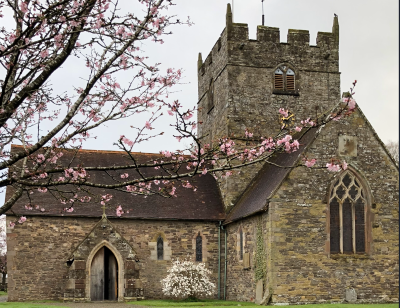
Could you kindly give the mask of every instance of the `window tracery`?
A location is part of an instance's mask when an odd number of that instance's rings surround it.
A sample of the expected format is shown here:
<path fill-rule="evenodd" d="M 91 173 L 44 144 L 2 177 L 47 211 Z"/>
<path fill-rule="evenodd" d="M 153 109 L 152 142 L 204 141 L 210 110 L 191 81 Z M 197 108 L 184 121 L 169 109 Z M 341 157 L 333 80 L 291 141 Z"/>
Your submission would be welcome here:
<path fill-rule="evenodd" d="M 330 248 L 331 253 L 353 254 L 366 252 L 366 237 L 367 231 L 366 220 L 368 208 L 366 194 L 362 185 L 353 173 L 349 171 L 344 171 L 336 181 L 332 189 L 329 200 Z"/>

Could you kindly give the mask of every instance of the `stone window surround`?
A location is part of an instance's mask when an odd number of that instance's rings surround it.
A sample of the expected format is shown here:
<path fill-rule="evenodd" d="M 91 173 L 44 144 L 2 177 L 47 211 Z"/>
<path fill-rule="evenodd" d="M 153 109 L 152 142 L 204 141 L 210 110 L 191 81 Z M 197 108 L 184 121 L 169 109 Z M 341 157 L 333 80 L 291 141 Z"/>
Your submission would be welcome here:
<path fill-rule="evenodd" d="M 243 257 L 241 260 L 241 254 L 240 247 L 241 249 L 240 242 L 240 232 L 242 232 L 242 249 L 243 247 L 242 256 L 243 256 L 245 252 L 246 236 L 245 236 L 246 234 L 244 230 L 243 229 L 242 225 L 240 225 L 237 232 L 237 243 L 236 247 L 237 255 L 237 260 L 238 258 L 239 262 L 243 262 Z"/>
<path fill-rule="evenodd" d="M 272 71 L 272 84 L 273 94 L 284 95 L 299 96 L 299 77 L 298 70 L 295 69 L 294 66 L 286 62 L 285 63 L 281 63 L 275 67 Z M 287 90 L 286 87 L 286 78 L 284 78 L 284 89 L 275 89 L 275 71 L 281 67 L 286 66 L 287 68 L 292 70 L 294 73 L 294 86 L 295 90 Z M 283 75 L 286 76 L 286 74 Z"/>
<path fill-rule="evenodd" d="M 165 234 L 162 232 L 158 232 L 152 239 L 152 240 L 148 242 L 148 244 L 150 251 L 150 260 L 160 262 L 168 260 L 167 261 L 171 260 L 172 252 L 171 248 L 168 241 L 167 240 Z M 164 251 L 163 256 L 163 260 L 158 260 L 157 247 L 157 242 L 160 237 L 162 238 L 163 242 L 163 247 Z"/>
<path fill-rule="evenodd" d="M 195 262 L 199 262 L 197 261 L 196 260 L 196 239 L 198 235 L 200 235 L 202 239 L 202 261 L 203 263 L 207 261 L 208 257 L 207 244 L 207 239 L 205 235 L 201 230 L 197 230 L 192 238 L 193 260 Z"/>
<path fill-rule="evenodd" d="M 359 171 L 358 171 L 352 166 L 348 165 L 347 171 L 343 171 L 336 175 L 331 182 L 328 189 L 327 199 L 326 216 L 326 228 L 327 238 L 325 248 L 325 253 L 330 257 L 335 259 L 338 258 L 369 258 L 372 253 L 372 224 L 374 216 L 371 210 L 371 206 L 373 203 L 373 198 L 370 187 L 368 183 Z M 363 190 L 365 201 L 364 209 L 365 213 L 365 253 L 331 253 L 330 248 L 330 204 L 329 206 L 332 191 L 338 178 L 342 176 L 349 171 L 357 180 L 361 186 Z"/>

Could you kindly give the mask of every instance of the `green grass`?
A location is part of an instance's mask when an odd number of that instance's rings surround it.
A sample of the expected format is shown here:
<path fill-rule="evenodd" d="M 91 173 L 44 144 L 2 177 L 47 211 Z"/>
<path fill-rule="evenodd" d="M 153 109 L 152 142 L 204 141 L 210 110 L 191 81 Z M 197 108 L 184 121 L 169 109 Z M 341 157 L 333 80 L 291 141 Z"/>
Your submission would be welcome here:
<path fill-rule="evenodd" d="M 44 304 L 35 303 L 25 302 L 6 302 L 4 303 L 0 303 L 0 307 L 17 308 L 68 308 L 70 307 L 62 306 L 52 306 Z"/>
<path fill-rule="evenodd" d="M 138 301 L 128 302 L 128 304 L 135 305 L 150 307 L 182 307 L 199 308 L 207 306 L 208 308 L 214 307 L 237 306 L 256 306 L 254 303 L 246 302 L 224 301 L 220 300 L 200 300 L 196 302 L 191 301 L 179 300 L 144 300 L 142 301 Z M 300 308 L 397 308 L 400 306 L 397 304 L 310 304 L 306 305 L 292 305 Z M 287 306 L 281 307 L 283 308 Z"/>
<path fill-rule="evenodd" d="M 0 296 L 8 295 L 6 294 L 8 293 L 4 291 L 0 291 Z"/>
<path fill-rule="evenodd" d="M 397 304 L 312 304 L 302 305 L 298 308 L 399 308 L 399 304 L 395 303 Z"/>
<path fill-rule="evenodd" d="M 222 301 L 224 300 L 200 300 L 196 301 L 178 300 L 143 300 L 139 301 L 127 302 L 130 304 L 151 307 L 188 307 L 192 308 L 199 307 L 205 307 L 203 306 L 212 307 L 235 306 L 255 306 L 255 304 L 250 302 Z"/>

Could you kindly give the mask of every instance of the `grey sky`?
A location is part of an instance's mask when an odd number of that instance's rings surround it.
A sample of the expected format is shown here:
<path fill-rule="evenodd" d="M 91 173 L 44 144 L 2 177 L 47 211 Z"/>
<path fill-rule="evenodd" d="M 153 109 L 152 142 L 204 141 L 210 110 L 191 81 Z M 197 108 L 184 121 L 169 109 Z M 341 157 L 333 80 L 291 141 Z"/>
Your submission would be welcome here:
<path fill-rule="evenodd" d="M 368 0 L 264 0 L 265 26 L 280 27 L 281 41 L 285 43 L 288 28 L 310 30 L 310 44 L 315 45 L 317 31 L 331 32 L 334 12 L 339 16 L 340 34 L 340 54 L 341 92 L 348 91 L 353 81 L 358 80 L 355 99 L 383 141 L 399 140 L 399 96 L 398 54 L 399 40 L 398 15 L 398 0 L 390 0 L 374 1 Z M 226 1 L 218 0 L 180 0 L 174 9 L 180 17 L 190 16 L 195 25 L 191 27 L 182 26 L 174 29 L 174 35 L 166 39 L 166 43 L 157 49 L 157 59 L 170 67 L 182 67 L 185 71 L 185 80 L 188 84 L 177 87 L 181 92 L 175 94 L 181 102 L 188 106 L 197 102 L 197 76 L 196 63 L 198 52 L 202 52 L 203 59 L 205 59 L 225 26 Z M 256 25 L 261 24 L 261 0 L 234 0 L 233 10 L 234 22 L 248 23 L 251 40 L 256 38 Z M 158 150 L 151 146 L 148 151 Z"/>
<path fill-rule="evenodd" d="M 331 32 L 334 12 L 339 16 L 340 34 L 340 54 L 341 92 L 348 91 L 353 81 L 358 80 L 355 99 L 383 141 L 398 140 L 399 107 L 398 100 L 398 49 L 399 45 L 398 0 L 384 0 L 378 1 L 361 0 L 264 0 L 265 26 L 280 27 L 281 41 L 286 42 L 288 28 L 310 30 L 310 44 L 315 45 L 317 31 Z M 184 77 L 181 84 L 173 88 L 174 93 L 169 96 L 170 101 L 177 99 L 187 108 L 197 103 L 197 60 L 200 51 L 205 59 L 225 26 L 226 0 L 176 0 L 177 5 L 170 11 L 181 20 L 186 20 L 188 15 L 193 22 L 193 26 L 176 26 L 172 28 L 173 34 L 165 38 L 165 44 L 161 45 L 148 42 L 142 48 L 148 56 L 156 62 L 161 62 L 162 69 L 173 68 L 182 68 Z M 84 148 L 91 149 L 116 150 L 114 143 L 122 134 L 130 136 L 129 125 L 141 126 L 147 118 L 142 116 L 111 124 L 94 132 L 99 138 L 83 144 Z M 249 23 L 250 39 L 255 39 L 257 25 L 261 23 L 261 0 L 234 0 L 233 11 L 234 22 Z M 68 60 L 61 70 L 54 75 L 51 81 L 57 91 L 71 91 L 73 86 L 79 86 L 80 78 L 85 76 L 85 64 L 73 58 Z M 184 144 L 180 144 L 170 135 L 174 132 L 169 128 L 173 118 L 166 116 L 158 121 L 154 131 L 165 131 L 164 136 L 139 145 L 132 150 L 144 152 L 157 152 L 161 150 L 183 148 Z M 137 4 L 131 0 L 121 1 L 126 10 L 137 11 Z M 6 20 L 11 21 L 11 16 L 6 16 Z M 127 80 L 129 75 L 121 78 Z"/>

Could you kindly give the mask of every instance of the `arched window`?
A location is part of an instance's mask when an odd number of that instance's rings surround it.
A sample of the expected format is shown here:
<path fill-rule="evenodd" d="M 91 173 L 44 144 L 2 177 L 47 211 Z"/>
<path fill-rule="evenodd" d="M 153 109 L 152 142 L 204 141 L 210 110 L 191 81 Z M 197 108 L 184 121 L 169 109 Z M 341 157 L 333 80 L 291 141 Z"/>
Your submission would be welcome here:
<path fill-rule="evenodd" d="M 164 258 L 164 245 L 162 237 L 160 236 L 157 241 L 157 260 L 163 260 Z"/>
<path fill-rule="evenodd" d="M 330 245 L 330 253 L 337 253 L 347 254 L 360 253 L 366 253 L 366 237 L 367 231 L 366 220 L 368 207 L 367 204 L 366 192 L 362 185 L 355 175 L 351 171 L 347 170 L 339 176 L 333 186 L 330 194 L 329 203 Z"/>
<path fill-rule="evenodd" d="M 286 65 L 282 65 L 277 68 L 276 69 L 274 73 L 274 92 L 278 93 L 289 92 L 295 93 L 296 92 L 295 81 L 296 83 L 295 73 L 293 69 Z"/>
<path fill-rule="evenodd" d="M 200 234 L 200 232 L 196 238 L 196 261 L 202 262 L 202 238 Z"/>
<path fill-rule="evenodd" d="M 243 233 L 242 229 L 240 227 L 239 236 L 239 256 L 240 260 L 243 260 Z"/>

